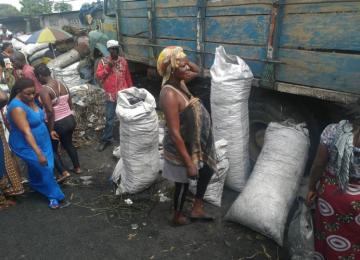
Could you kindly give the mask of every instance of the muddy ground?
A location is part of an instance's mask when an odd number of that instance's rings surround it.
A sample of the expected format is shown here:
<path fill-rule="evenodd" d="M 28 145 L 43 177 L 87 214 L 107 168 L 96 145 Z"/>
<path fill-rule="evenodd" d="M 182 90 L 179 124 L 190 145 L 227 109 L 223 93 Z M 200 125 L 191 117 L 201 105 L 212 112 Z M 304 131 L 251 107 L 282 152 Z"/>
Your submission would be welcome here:
<path fill-rule="evenodd" d="M 72 205 L 58 210 L 48 210 L 46 199 L 34 192 L 28 192 L 23 196 L 17 199 L 18 205 L 0 213 L 0 226 L 1 238 L 0 249 L 1 259 L 135 259 L 287 259 L 285 249 L 280 248 L 272 241 L 238 224 L 226 222 L 223 217 L 238 193 L 225 189 L 222 208 L 218 208 L 207 205 L 208 209 L 217 217 L 217 221 L 210 223 L 194 223 L 187 226 L 174 228 L 168 225 L 171 211 L 171 201 L 159 203 L 158 190 L 171 198 L 171 186 L 164 181 L 160 181 L 148 190 L 135 196 L 115 197 L 112 192 L 112 186 L 109 179 L 116 162 L 112 155 L 112 147 L 108 147 L 104 152 L 99 153 L 94 150 L 95 145 L 80 147 L 79 153 L 84 173 L 78 176 L 73 176 L 62 188 Z M 123 201 L 127 198 L 131 198 L 135 204 L 129 206 Z"/>

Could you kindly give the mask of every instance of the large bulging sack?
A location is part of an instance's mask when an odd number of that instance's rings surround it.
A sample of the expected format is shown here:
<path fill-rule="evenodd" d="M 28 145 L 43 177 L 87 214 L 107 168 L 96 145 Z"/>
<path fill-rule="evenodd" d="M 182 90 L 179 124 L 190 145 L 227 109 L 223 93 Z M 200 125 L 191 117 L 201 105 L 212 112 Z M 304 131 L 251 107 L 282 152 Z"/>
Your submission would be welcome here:
<path fill-rule="evenodd" d="M 71 50 L 58 56 L 54 59 L 50 61 L 47 65 L 50 69 L 61 69 L 66 67 L 78 61 L 80 61 L 80 55 L 78 51 L 74 49 L 71 49 Z"/>
<path fill-rule="evenodd" d="M 213 130 L 215 141 L 222 139 L 228 140 L 228 145 L 227 149 L 230 166 L 226 181 L 226 186 L 237 191 L 241 191 L 244 187 L 249 174 L 249 129 L 248 106 L 248 100 L 250 93 L 253 75 L 249 67 L 240 57 L 226 54 L 225 49 L 221 46 L 216 48 L 215 59 L 210 71 L 211 75 L 211 106 L 213 125 Z"/>
<path fill-rule="evenodd" d="M 159 176 L 159 153 L 158 149 L 159 145 L 158 117 L 155 110 L 156 104 L 154 97 L 146 90 L 133 87 L 118 92 L 118 98 L 117 102 L 116 113 L 120 121 L 120 136 L 121 158 L 113 174 L 112 179 L 118 186 L 116 192 L 118 194 L 128 193 L 133 194 L 144 190 L 152 185 Z"/>
<path fill-rule="evenodd" d="M 44 49 L 48 48 L 49 44 L 47 43 L 36 43 L 32 44 L 27 44 L 22 47 L 21 51 L 24 55 L 28 57 L 34 54 L 34 53 Z"/>
<path fill-rule="evenodd" d="M 214 173 L 207 187 L 206 192 L 204 196 L 204 200 L 216 206 L 220 207 L 222 199 L 223 189 L 226 177 L 229 167 L 229 161 L 227 157 L 227 142 L 224 138 L 215 143 L 216 156 L 217 164 L 217 168 L 218 172 Z M 190 186 L 189 188 L 192 193 L 196 195 L 197 186 L 196 188 L 197 182 L 190 182 Z"/>
<path fill-rule="evenodd" d="M 310 145 L 308 134 L 308 130 L 302 125 L 296 125 L 284 123 L 270 123 L 266 131 L 265 136 L 264 145 L 245 188 L 235 201 L 226 215 L 226 219 L 232 221 L 240 223 L 273 239 L 281 246 L 283 245 L 284 232 L 288 214 L 297 193 L 306 164 Z"/>
<path fill-rule="evenodd" d="M 59 80 L 69 88 L 70 92 L 72 92 L 72 88 L 80 85 L 84 84 L 84 80 L 82 80 L 78 71 L 78 67 L 80 62 L 77 62 L 73 64 L 62 69 L 60 68 L 53 68 L 52 70 L 54 77 L 58 80 Z"/>

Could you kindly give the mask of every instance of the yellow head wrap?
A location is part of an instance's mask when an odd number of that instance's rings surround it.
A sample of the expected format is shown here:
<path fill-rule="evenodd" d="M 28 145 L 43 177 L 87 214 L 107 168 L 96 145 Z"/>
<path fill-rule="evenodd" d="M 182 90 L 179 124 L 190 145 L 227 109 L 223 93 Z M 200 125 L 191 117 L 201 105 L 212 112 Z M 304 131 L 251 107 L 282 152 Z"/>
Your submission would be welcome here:
<path fill-rule="evenodd" d="M 186 56 L 182 47 L 176 46 L 169 46 L 162 50 L 158 58 L 157 63 L 157 70 L 159 74 L 163 77 L 162 86 L 169 80 L 172 70 L 173 69 L 177 68 L 177 60 L 183 58 L 187 57 Z"/>

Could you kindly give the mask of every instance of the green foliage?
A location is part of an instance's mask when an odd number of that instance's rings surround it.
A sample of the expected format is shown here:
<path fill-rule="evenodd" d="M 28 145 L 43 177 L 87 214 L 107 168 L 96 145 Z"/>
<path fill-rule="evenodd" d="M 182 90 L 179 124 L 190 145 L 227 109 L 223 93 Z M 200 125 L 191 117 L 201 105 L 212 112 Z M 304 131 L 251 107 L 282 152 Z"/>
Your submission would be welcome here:
<path fill-rule="evenodd" d="M 54 11 L 57 12 L 61 12 L 72 11 L 72 6 L 70 4 L 66 3 L 63 0 L 62 2 L 58 2 L 54 4 Z"/>
<path fill-rule="evenodd" d="M 7 4 L 0 4 L 0 17 L 3 17 L 16 16 L 20 15 L 20 13 L 14 6 Z"/>
<path fill-rule="evenodd" d="M 22 5 L 21 12 L 22 14 L 27 15 L 36 15 L 47 14 L 52 12 L 52 5 L 53 3 L 49 0 L 20 0 L 20 4 Z"/>

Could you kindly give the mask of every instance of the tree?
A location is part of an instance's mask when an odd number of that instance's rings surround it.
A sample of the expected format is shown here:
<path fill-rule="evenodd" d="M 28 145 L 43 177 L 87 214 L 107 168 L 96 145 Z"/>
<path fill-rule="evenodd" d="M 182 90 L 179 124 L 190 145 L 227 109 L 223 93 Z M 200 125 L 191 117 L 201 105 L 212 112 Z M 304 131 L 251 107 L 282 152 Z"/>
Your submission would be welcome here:
<path fill-rule="evenodd" d="M 58 2 L 54 4 L 54 11 L 57 12 L 61 12 L 72 11 L 72 6 L 70 4 L 66 3 L 63 0 L 62 2 Z"/>
<path fill-rule="evenodd" d="M 18 15 L 22 14 L 13 6 L 8 4 L 0 4 L 0 17 L 19 16 Z"/>
<path fill-rule="evenodd" d="M 22 14 L 27 15 L 34 15 L 47 14 L 52 12 L 52 5 L 53 3 L 49 0 L 20 0 L 20 4 L 22 5 L 21 12 Z"/>

